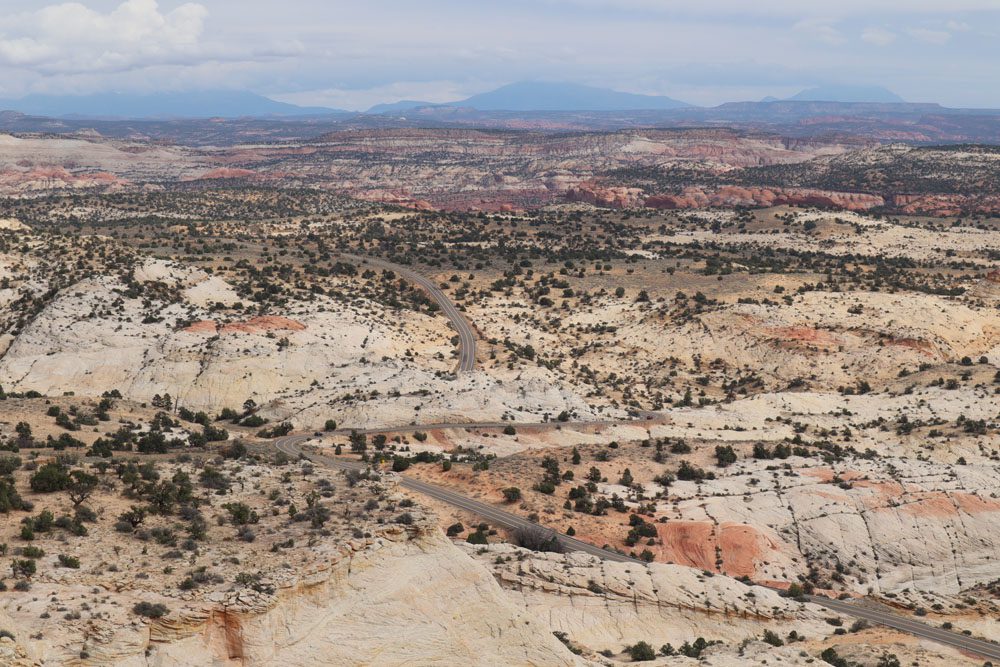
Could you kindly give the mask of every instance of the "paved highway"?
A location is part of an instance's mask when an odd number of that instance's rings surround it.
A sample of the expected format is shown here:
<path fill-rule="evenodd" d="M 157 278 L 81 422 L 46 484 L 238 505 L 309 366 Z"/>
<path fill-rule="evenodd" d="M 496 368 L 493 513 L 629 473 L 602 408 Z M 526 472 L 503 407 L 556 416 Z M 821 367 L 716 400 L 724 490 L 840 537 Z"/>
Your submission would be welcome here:
<path fill-rule="evenodd" d="M 459 359 L 457 369 L 459 373 L 468 372 L 474 369 L 476 358 L 476 337 L 472 328 L 468 321 L 444 292 L 433 280 L 406 267 L 380 258 L 365 257 L 353 254 L 341 253 L 342 257 L 362 265 L 368 265 L 391 271 L 405 279 L 420 286 L 440 308 L 450 321 L 453 327 L 457 331 L 459 339 Z"/>
<path fill-rule="evenodd" d="M 861 606 L 852 602 L 836 600 L 821 596 L 807 596 L 807 600 L 835 612 L 883 625 L 908 634 L 972 653 L 988 659 L 1000 659 L 1000 645 L 933 626 L 893 613 Z M 476 515 L 497 526 L 512 530 L 523 528 L 538 528 L 536 524 L 492 505 L 471 499 L 459 493 L 403 475 L 401 484 L 405 488 L 425 495 Z M 615 551 L 607 550 L 571 537 L 553 532 L 566 550 L 583 552 L 611 561 L 636 563 L 645 567 L 646 563 Z M 361 462 L 328 457 L 316 454 L 307 454 L 305 458 L 328 467 L 346 470 L 362 470 L 365 466 Z M 293 457 L 304 455 L 300 445 L 309 439 L 309 435 L 291 435 L 274 440 L 277 449 Z"/>
<path fill-rule="evenodd" d="M 503 428 L 507 426 L 513 426 L 517 429 L 526 431 L 565 428 L 600 426 L 637 425 L 652 423 L 653 417 L 649 416 L 644 420 L 639 419 L 603 420 L 582 420 L 562 422 L 555 420 L 544 422 L 518 422 L 498 421 L 476 422 L 456 422 L 421 424 L 381 427 L 366 429 L 354 429 L 342 428 L 327 432 L 327 434 L 342 435 L 348 435 L 353 432 L 369 435 L 382 434 L 408 433 L 418 431 L 427 431 L 449 429 L 465 429 L 469 430 Z"/>

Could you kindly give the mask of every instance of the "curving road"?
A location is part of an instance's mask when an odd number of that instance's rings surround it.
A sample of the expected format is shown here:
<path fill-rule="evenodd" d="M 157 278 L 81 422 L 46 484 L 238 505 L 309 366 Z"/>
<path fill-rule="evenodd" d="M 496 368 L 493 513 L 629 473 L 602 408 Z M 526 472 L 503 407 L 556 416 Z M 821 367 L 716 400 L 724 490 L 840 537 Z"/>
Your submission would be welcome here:
<path fill-rule="evenodd" d="M 538 528 L 538 524 L 489 504 L 469 498 L 461 494 L 442 487 L 401 475 L 401 485 L 406 489 L 420 493 L 460 509 L 470 512 L 499 526 L 510 530 Z M 581 541 L 569 536 L 553 533 L 567 550 L 584 552 L 608 560 L 639 563 L 645 565 L 643 561 Z M 362 470 L 368 466 L 360 462 L 336 458 L 315 454 L 305 456 L 311 461 L 332 468 L 343 470 Z M 309 435 L 291 435 L 274 440 L 276 448 L 292 457 L 297 457 L 305 454 L 299 445 L 309 439 Z"/>
<path fill-rule="evenodd" d="M 380 427 L 364 429 L 357 429 L 341 428 L 326 432 L 327 435 L 348 435 L 355 432 L 367 435 L 407 433 L 418 431 L 426 431 L 456 429 L 474 430 L 479 429 L 494 429 L 512 426 L 519 430 L 532 431 L 566 428 L 632 425 L 641 425 L 647 423 L 653 423 L 653 417 L 647 416 L 645 420 L 630 419 L 608 420 L 577 420 L 563 422 L 556 420 L 533 422 L 491 421 L 473 422 L 447 422 Z"/>
<path fill-rule="evenodd" d="M 457 369 L 458 373 L 468 372 L 474 369 L 476 358 L 476 336 L 470 324 L 459 310 L 444 292 L 433 280 L 406 267 L 380 258 L 365 257 L 341 252 L 342 257 L 362 265 L 368 265 L 391 271 L 411 282 L 421 287 L 438 306 L 450 321 L 453 328 L 457 331 L 459 339 L 459 359 Z"/>
<path fill-rule="evenodd" d="M 822 606 L 835 612 L 876 623 L 914 636 L 975 654 L 987 659 L 1000 659 L 1000 645 L 940 628 L 893 613 L 821 596 L 806 596 L 807 601 Z M 442 487 L 401 475 L 401 485 L 405 488 L 428 496 L 462 510 L 468 511 L 501 527 L 511 530 L 526 528 L 537 528 L 538 524 L 489 504 L 478 501 Z M 275 439 L 274 444 L 277 449 L 293 457 L 304 456 L 315 463 L 341 470 L 363 470 L 366 466 L 360 462 L 334 458 L 316 454 L 305 455 L 300 445 L 312 437 L 307 435 L 292 435 Z M 634 563 L 645 566 L 645 562 L 614 551 L 602 548 L 553 531 L 554 535 L 566 550 L 584 552 L 606 560 Z"/>

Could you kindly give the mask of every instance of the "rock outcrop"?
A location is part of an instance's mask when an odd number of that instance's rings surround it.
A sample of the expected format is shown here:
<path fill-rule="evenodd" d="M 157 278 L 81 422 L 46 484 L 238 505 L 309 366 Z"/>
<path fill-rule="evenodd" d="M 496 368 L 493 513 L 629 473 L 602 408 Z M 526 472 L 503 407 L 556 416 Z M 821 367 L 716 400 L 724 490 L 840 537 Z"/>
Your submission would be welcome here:
<path fill-rule="evenodd" d="M 300 582 L 279 590 L 267 601 L 253 595 L 229 594 L 197 615 L 150 624 L 148 645 L 157 659 L 179 667 L 205 665 L 207 660 L 236 665 L 342 665 L 469 664 L 580 665 L 534 613 L 517 608 L 485 571 L 436 532 L 424 533 L 399 529 L 372 541 L 352 544 L 341 559 L 330 562 L 328 566 L 302 573 Z M 122 667 L 132 664 L 131 658 L 113 663 Z"/>
<path fill-rule="evenodd" d="M 676 209 L 741 207 L 808 206 L 856 211 L 865 211 L 884 206 L 886 201 L 880 196 L 856 193 L 823 191 L 824 190 L 728 186 L 724 186 L 714 190 L 707 190 L 696 187 L 687 187 L 678 195 L 667 194 L 653 195 L 645 198 L 641 204 L 647 208 L 662 209 Z"/>
<path fill-rule="evenodd" d="M 726 576 L 705 576 L 703 569 L 660 563 L 644 565 L 603 561 L 581 553 L 551 554 L 528 552 L 510 545 L 497 544 L 483 551 L 470 545 L 464 549 L 491 569 L 509 596 L 527 611 L 546 618 L 553 631 L 563 632 L 572 640 L 595 651 L 608 648 L 617 652 L 622 646 L 641 641 L 658 641 L 660 646 L 666 637 L 676 647 L 701 637 L 733 643 L 758 636 L 767 628 L 785 634 L 793 630 L 807 637 L 825 637 L 831 632 L 820 608 L 780 597 L 774 590 L 746 585 Z"/>

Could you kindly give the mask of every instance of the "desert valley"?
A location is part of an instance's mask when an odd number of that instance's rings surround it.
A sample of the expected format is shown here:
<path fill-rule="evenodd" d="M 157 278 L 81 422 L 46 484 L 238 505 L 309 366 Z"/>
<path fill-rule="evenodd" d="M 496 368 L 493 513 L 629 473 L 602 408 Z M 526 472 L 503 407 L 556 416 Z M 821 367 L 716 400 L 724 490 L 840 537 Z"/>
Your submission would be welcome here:
<path fill-rule="evenodd" d="M 615 664 L 648 658 L 660 664 L 939 664 L 978 663 L 996 638 L 1000 501 L 997 486 L 1000 338 L 996 152 L 987 146 L 921 147 L 692 129 L 575 134 L 484 134 L 473 131 L 351 130 L 310 141 L 212 148 L 85 136 L 9 135 L 4 139 L 0 244 L 0 358 L 4 585 L 0 653 L 7 664 L 523 664 Z M 945 643 L 907 629 L 914 621 L 954 637 Z M 421 492 L 424 483 L 465 500 Z"/>
<path fill-rule="evenodd" d="M 755 3 L 623 0 L 552 0 L 542 3 L 93 0 L 56 4 L 9 0 L 0 11 L 0 667 L 697 666 L 925 667 L 1000 664 L 1000 101 L 995 84 L 1000 13 L 993 2 Z"/>

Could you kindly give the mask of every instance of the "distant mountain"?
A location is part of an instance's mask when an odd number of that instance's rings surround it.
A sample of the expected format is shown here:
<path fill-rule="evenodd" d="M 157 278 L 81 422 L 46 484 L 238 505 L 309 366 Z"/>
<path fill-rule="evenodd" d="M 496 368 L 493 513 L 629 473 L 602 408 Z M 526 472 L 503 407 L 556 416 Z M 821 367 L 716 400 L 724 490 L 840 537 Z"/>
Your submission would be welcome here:
<path fill-rule="evenodd" d="M 691 106 L 683 102 L 662 96 L 641 95 L 570 83 L 521 82 L 507 85 L 492 91 L 472 96 L 464 100 L 448 104 L 450 106 L 469 107 L 483 111 L 619 111 L 678 109 Z"/>
<path fill-rule="evenodd" d="M 802 91 L 788 99 L 792 101 L 817 101 L 851 103 L 902 103 L 906 102 L 899 96 L 886 88 L 875 86 L 838 86 L 832 85 L 812 88 Z"/>
<path fill-rule="evenodd" d="M 384 103 L 375 105 L 366 111 L 365 113 L 373 115 L 391 113 L 400 113 L 423 107 L 436 106 L 434 103 L 421 101 L 409 100 L 402 100 L 394 103 Z"/>
<path fill-rule="evenodd" d="M 304 107 L 275 101 L 263 96 L 248 92 L 208 91 L 204 92 L 158 93 L 145 95 L 110 93 L 75 96 L 32 95 L 16 100 L 0 100 L 0 109 L 47 117 L 109 119 L 160 119 L 175 118 L 317 116 L 335 114 L 347 114 L 348 112 L 319 107 Z"/>

